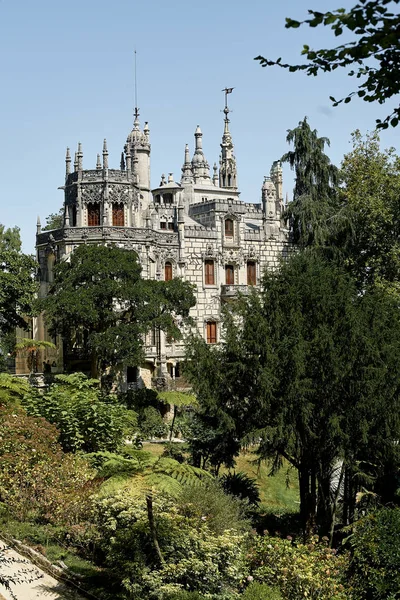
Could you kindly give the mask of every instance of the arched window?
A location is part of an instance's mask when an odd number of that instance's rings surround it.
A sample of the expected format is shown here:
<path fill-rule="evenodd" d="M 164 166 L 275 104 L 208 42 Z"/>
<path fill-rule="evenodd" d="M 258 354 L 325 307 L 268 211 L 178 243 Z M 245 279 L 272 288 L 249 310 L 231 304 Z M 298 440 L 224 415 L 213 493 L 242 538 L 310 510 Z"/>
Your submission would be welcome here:
<path fill-rule="evenodd" d="M 248 261 L 247 264 L 247 285 L 253 286 L 256 285 L 257 281 L 256 270 L 256 263 L 253 261 Z"/>
<path fill-rule="evenodd" d="M 205 263 L 205 285 L 215 285 L 215 276 L 214 261 L 212 260 L 206 260 Z"/>
<path fill-rule="evenodd" d="M 165 265 L 165 278 L 164 276 L 165 281 L 169 281 L 172 280 L 173 276 L 172 264 L 170 262 L 166 262 Z"/>
<path fill-rule="evenodd" d="M 100 224 L 100 205 L 96 203 L 88 203 L 87 207 L 88 225 L 89 226 L 99 226 Z"/>
<path fill-rule="evenodd" d="M 161 198 L 160 194 L 157 194 L 154 199 L 154 203 L 156 204 L 160 204 L 161 200 Z"/>
<path fill-rule="evenodd" d="M 113 226 L 124 226 L 124 207 L 123 203 L 113 203 L 112 206 L 112 222 Z"/>
<path fill-rule="evenodd" d="M 173 197 L 171 193 L 166 193 L 168 194 L 163 194 L 163 200 L 165 205 L 171 205 L 173 201 Z"/>
<path fill-rule="evenodd" d="M 232 219 L 228 218 L 226 219 L 225 220 L 225 237 L 229 237 L 232 238 L 234 233 L 234 224 Z"/>
<path fill-rule="evenodd" d="M 231 265 L 226 265 L 225 268 L 225 274 L 226 284 L 228 285 L 232 285 L 235 283 L 234 280 L 234 267 Z"/>
<path fill-rule="evenodd" d="M 231 187 L 231 174 L 228 174 L 228 187 Z"/>
<path fill-rule="evenodd" d="M 210 321 L 206 323 L 206 333 L 207 343 L 210 344 L 215 344 L 217 341 L 217 323 L 213 321 Z"/>

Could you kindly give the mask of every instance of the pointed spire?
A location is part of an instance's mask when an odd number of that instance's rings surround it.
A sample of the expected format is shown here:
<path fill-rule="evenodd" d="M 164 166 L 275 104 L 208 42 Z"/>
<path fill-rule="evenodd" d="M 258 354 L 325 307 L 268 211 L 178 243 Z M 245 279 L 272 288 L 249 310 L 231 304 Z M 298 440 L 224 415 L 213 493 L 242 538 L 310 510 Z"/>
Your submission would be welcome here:
<path fill-rule="evenodd" d="M 192 161 L 192 166 L 193 178 L 195 183 L 210 183 L 209 165 L 204 155 L 202 147 L 202 132 L 198 124 L 195 133 L 195 150 Z"/>
<path fill-rule="evenodd" d="M 78 171 L 78 154 L 79 153 L 75 152 L 74 159 L 74 172 Z"/>
<path fill-rule="evenodd" d="M 165 184 L 166 186 L 166 181 L 165 174 L 162 174 L 160 183 L 160 187 L 164 186 Z"/>
<path fill-rule="evenodd" d="M 106 139 L 104 139 L 103 144 L 103 169 L 108 169 L 108 154 L 107 143 Z"/>
<path fill-rule="evenodd" d="M 41 233 L 41 221 L 39 215 L 37 218 L 37 226 L 36 231 L 37 235 Z"/>
<path fill-rule="evenodd" d="M 71 158 L 69 146 L 68 148 L 67 146 L 66 153 L 65 161 L 66 165 L 66 176 L 70 174 L 71 162 Z"/>
<path fill-rule="evenodd" d="M 193 179 L 192 164 L 191 166 L 189 147 L 187 143 L 185 146 L 184 158 L 184 162 L 181 170 L 182 172 L 181 179 L 181 183 L 193 183 Z"/>
<path fill-rule="evenodd" d="M 125 161 L 124 152 L 121 152 L 121 154 L 120 167 L 121 171 L 125 171 Z"/>
<path fill-rule="evenodd" d="M 218 172 L 218 168 L 216 163 L 214 163 L 213 168 L 213 181 L 214 185 L 218 187 L 219 179 Z"/>
<path fill-rule="evenodd" d="M 83 167 L 83 158 L 82 145 L 79 141 L 78 146 L 77 156 L 78 162 L 78 170 L 81 171 L 82 171 Z"/>
<path fill-rule="evenodd" d="M 228 106 L 227 99 L 228 94 L 232 92 L 234 88 L 224 88 L 225 95 L 224 122 L 224 128 L 221 145 L 220 167 L 219 182 L 220 187 L 236 190 L 237 188 L 237 173 L 236 160 L 233 151 L 234 146 L 229 128 L 230 121 L 227 115 L 231 112 Z"/>
<path fill-rule="evenodd" d="M 101 170 L 102 168 L 100 156 L 100 154 L 97 154 L 96 169 L 97 170 Z"/>
<path fill-rule="evenodd" d="M 64 227 L 66 228 L 70 228 L 69 211 L 67 206 L 65 209 L 65 216 Z"/>

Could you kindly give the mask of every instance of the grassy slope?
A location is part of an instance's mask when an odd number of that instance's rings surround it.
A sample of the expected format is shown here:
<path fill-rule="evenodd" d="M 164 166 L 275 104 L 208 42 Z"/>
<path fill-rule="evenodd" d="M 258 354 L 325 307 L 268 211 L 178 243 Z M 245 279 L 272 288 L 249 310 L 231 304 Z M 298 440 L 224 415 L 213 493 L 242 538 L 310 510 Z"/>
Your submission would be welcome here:
<path fill-rule="evenodd" d="M 264 461 L 260 466 L 254 463 L 257 457 L 253 452 L 244 452 L 237 458 L 235 472 L 241 471 L 255 479 L 260 487 L 260 493 L 262 506 L 266 511 L 289 512 L 299 511 L 299 500 L 297 472 L 293 469 L 288 470 L 288 466 L 284 465 L 282 469 L 274 476 L 269 476 L 270 466 Z M 144 443 L 144 449 L 158 456 L 162 454 L 164 448 L 163 444 Z"/>

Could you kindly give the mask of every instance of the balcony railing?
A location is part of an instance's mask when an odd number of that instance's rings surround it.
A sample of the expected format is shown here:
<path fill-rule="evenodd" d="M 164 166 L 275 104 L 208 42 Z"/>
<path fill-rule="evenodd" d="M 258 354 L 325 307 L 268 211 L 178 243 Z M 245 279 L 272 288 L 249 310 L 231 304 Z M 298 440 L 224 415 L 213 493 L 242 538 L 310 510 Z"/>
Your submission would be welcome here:
<path fill-rule="evenodd" d="M 221 297 L 224 299 L 228 299 L 236 297 L 240 294 L 247 295 L 249 292 L 249 286 L 241 284 L 222 284 L 221 287 Z"/>

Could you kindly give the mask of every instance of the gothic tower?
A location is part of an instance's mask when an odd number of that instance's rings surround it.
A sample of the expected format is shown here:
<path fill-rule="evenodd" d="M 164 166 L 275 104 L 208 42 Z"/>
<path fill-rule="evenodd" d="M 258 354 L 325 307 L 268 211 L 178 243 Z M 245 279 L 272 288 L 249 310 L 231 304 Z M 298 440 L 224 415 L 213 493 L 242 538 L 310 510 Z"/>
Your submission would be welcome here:
<path fill-rule="evenodd" d="M 237 190 L 237 172 L 236 159 L 233 153 L 233 148 L 234 148 L 231 134 L 229 128 L 229 120 L 228 115 L 230 111 L 227 104 L 227 94 L 231 92 L 233 88 L 225 88 L 225 107 L 223 111 L 225 115 L 224 122 L 224 131 L 222 139 L 221 148 L 219 182 L 220 187 L 228 189 Z"/>

